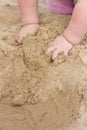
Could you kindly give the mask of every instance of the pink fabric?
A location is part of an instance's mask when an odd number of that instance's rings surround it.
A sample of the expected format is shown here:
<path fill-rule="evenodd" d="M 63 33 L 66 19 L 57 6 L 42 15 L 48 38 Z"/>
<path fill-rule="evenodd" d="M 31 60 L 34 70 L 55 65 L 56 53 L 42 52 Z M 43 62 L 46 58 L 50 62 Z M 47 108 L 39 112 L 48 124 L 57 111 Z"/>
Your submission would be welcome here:
<path fill-rule="evenodd" d="M 52 11 L 53 12 L 60 14 L 72 14 L 75 3 L 75 0 L 51 0 L 51 2 L 49 4 L 48 9 Z"/>

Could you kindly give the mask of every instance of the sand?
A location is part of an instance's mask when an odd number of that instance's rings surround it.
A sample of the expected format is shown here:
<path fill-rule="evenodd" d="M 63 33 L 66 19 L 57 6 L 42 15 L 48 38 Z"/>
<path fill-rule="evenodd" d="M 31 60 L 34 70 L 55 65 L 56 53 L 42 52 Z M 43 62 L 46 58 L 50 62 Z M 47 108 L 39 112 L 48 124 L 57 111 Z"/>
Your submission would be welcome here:
<path fill-rule="evenodd" d="M 54 14 L 46 10 L 46 6 L 45 2 L 40 1 L 39 6 L 39 12 L 41 24 L 40 28 L 37 33 L 26 37 L 23 42 L 25 43 L 21 46 L 15 46 L 15 38 L 21 27 L 21 17 L 16 2 L 11 0 L 5 1 L 1 0 L 0 7 L 0 130 L 59 130 L 86 130 L 87 124 L 87 35 L 81 43 L 83 44 L 77 46 L 73 48 L 67 60 L 61 53 L 58 57 L 53 63 L 50 59 L 51 54 L 48 58 L 45 54 L 45 51 L 49 42 L 50 42 L 57 36 L 62 33 L 65 28 L 68 24 L 70 16 L 62 16 Z"/>

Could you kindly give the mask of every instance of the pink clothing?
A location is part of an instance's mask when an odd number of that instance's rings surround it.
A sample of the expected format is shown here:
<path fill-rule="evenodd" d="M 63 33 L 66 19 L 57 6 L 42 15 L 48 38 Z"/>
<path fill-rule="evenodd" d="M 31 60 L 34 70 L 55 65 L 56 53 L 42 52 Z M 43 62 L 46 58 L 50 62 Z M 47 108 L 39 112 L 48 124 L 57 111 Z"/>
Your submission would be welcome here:
<path fill-rule="evenodd" d="M 48 9 L 52 11 L 53 12 L 60 14 L 72 14 L 74 6 L 75 6 L 75 0 L 51 0 L 51 2 L 49 4 Z"/>

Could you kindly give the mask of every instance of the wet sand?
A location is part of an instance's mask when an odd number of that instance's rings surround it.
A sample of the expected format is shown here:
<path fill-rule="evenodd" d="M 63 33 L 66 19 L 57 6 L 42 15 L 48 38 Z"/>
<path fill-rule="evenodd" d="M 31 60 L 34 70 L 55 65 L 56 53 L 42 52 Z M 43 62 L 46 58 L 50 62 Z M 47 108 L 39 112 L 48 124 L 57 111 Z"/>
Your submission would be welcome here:
<path fill-rule="evenodd" d="M 69 56 L 66 60 L 62 53 L 57 58 L 53 63 L 50 59 L 50 56 L 46 57 L 45 53 L 48 43 L 52 41 L 56 36 L 60 35 L 68 24 L 70 16 L 62 16 L 54 14 L 46 10 L 46 6 L 45 2 L 40 1 L 39 6 L 39 13 L 41 26 L 37 33 L 26 37 L 23 42 L 25 43 L 21 46 L 15 46 L 15 38 L 21 27 L 21 17 L 16 2 L 11 0 L 7 1 L 0 0 L 1 1 L 0 6 L 0 130 L 59 130 L 86 130 L 87 120 L 86 107 L 87 109 L 87 35 L 81 43 L 83 44 L 77 46 L 73 48 Z"/>

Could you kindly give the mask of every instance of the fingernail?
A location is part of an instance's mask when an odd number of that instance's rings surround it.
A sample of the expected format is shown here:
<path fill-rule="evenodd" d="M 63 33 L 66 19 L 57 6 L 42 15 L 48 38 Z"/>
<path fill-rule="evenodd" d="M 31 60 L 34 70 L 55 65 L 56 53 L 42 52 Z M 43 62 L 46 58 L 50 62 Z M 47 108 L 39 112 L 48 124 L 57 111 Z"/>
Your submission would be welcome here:
<path fill-rule="evenodd" d="M 51 59 L 54 60 L 53 56 Z"/>
<path fill-rule="evenodd" d="M 50 61 L 51 59 L 51 62 L 55 62 L 54 61 L 51 57 Z"/>
<path fill-rule="evenodd" d="M 17 46 L 20 45 L 24 44 L 21 42 L 17 42 L 19 41 L 15 40 Z"/>

